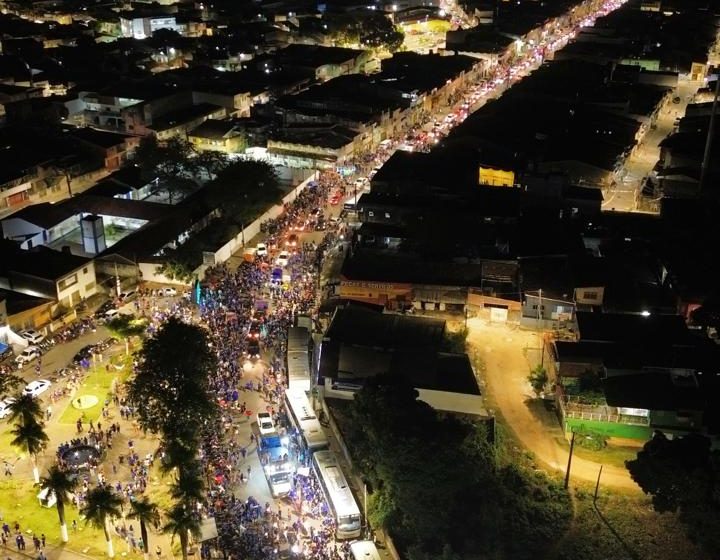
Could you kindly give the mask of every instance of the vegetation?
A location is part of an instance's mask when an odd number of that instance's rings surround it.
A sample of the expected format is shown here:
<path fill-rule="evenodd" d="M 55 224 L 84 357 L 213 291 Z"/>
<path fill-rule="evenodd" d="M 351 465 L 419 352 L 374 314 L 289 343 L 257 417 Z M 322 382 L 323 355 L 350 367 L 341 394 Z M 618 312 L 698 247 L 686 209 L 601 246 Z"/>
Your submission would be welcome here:
<path fill-rule="evenodd" d="M 404 41 L 404 34 L 401 28 L 393 24 L 387 15 L 381 13 L 375 14 L 361 13 L 355 14 L 333 14 L 323 19 L 328 27 L 328 34 L 331 40 L 340 46 L 349 45 L 359 45 L 365 48 L 376 48 L 385 49 L 392 53 L 400 49 Z"/>
<path fill-rule="evenodd" d="M 107 555 L 110 559 L 114 557 L 114 551 L 110 533 L 108 527 L 108 522 L 111 517 L 121 517 L 123 499 L 113 491 L 111 487 L 101 485 L 89 490 L 86 497 L 86 504 L 81 510 L 81 514 L 85 517 L 86 523 L 104 531 L 107 548 Z"/>
<path fill-rule="evenodd" d="M 465 353 L 466 349 L 466 342 L 469 331 L 467 327 L 464 327 L 456 331 L 445 331 L 441 346 L 441 350 L 445 352 L 456 353 Z"/>
<path fill-rule="evenodd" d="M 707 437 L 694 434 L 670 440 L 662 432 L 655 432 L 653 438 L 645 444 L 635 460 L 628 461 L 626 465 L 632 477 L 646 494 L 651 495 L 653 508 L 658 512 L 668 512 L 676 514 L 685 526 L 690 538 L 710 553 L 720 551 L 720 451 L 711 449 L 711 442 Z"/>
<path fill-rule="evenodd" d="M 617 491 L 605 492 L 601 490 L 597 500 L 593 499 L 594 485 L 588 485 L 586 489 L 575 489 L 574 501 L 576 513 L 570 530 L 564 535 L 558 534 L 554 553 L 549 557 L 558 560 L 596 560 L 621 559 L 676 560 L 680 559 L 709 560 L 717 555 L 706 554 L 683 535 L 683 528 L 676 516 L 670 513 L 656 513 L 645 496 L 629 495 Z"/>
<path fill-rule="evenodd" d="M 217 404 L 209 392 L 209 376 L 217 367 L 216 357 L 211 347 L 207 330 L 170 318 L 152 338 L 148 339 L 139 355 L 139 365 L 136 369 L 136 374 L 129 384 L 128 397 L 138 410 L 138 422 L 142 428 L 161 435 L 165 456 L 161 470 L 174 476 L 170 494 L 174 501 L 173 507 L 167 512 L 168 521 L 163 530 L 179 536 L 183 557 L 187 559 L 189 538 L 199 533 L 200 521 L 196 514 L 196 504 L 204 496 L 204 481 L 202 467 L 197 458 L 201 435 L 206 426 L 214 426 L 218 413 Z M 144 510 L 152 509 L 146 504 Z"/>
<path fill-rule="evenodd" d="M 145 495 L 144 496 L 131 500 L 131 511 L 129 515 L 129 519 L 134 519 L 138 521 L 140 525 L 144 559 L 148 560 L 149 556 L 149 544 L 148 539 L 147 524 L 151 524 L 155 526 L 159 525 L 160 521 L 160 516 L 157 505 L 149 500 Z"/>
<path fill-rule="evenodd" d="M 593 451 L 599 451 L 603 449 L 607 446 L 607 436 L 597 431 L 586 429 L 575 429 L 575 444 L 581 447 Z"/>
<path fill-rule="evenodd" d="M 216 368 L 216 357 L 211 347 L 207 331 L 200 327 L 187 324 L 175 318 L 169 318 L 152 338 L 147 339 L 139 355 L 139 364 L 134 378 L 129 382 L 128 391 L 129 400 L 137 407 L 139 425 L 145 430 L 160 434 L 167 439 L 182 435 L 181 441 L 194 441 L 206 421 L 216 416 L 217 406 L 209 392 L 209 376 Z"/>
<path fill-rule="evenodd" d="M 539 397 L 543 392 L 548 382 L 548 377 L 546 369 L 539 364 L 533 368 L 527 378 L 536 396 Z"/>
<path fill-rule="evenodd" d="M 32 462 L 34 482 L 40 484 L 40 477 L 37 465 L 37 456 L 47 445 L 49 439 L 45 430 L 43 421 L 43 412 L 38 399 L 26 394 L 21 393 L 15 396 L 15 400 L 9 407 L 10 412 L 9 419 L 16 423 L 10 431 L 12 437 L 11 445 L 27 452 Z"/>
<path fill-rule="evenodd" d="M 349 407 L 350 415 L 346 431 L 354 453 L 354 460 L 371 489 L 370 518 L 373 523 L 389 530 L 411 560 L 465 557 L 476 554 L 517 559 L 534 558 L 561 532 L 569 519 L 568 497 L 561 485 L 498 454 L 490 442 L 485 427 L 438 414 L 426 404 L 417 400 L 417 392 L 408 384 L 394 377 L 381 376 L 361 390 Z"/>
<path fill-rule="evenodd" d="M 192 147 L 188 141 L 179 137 L 173 137 L 162 144 L 152 135 L 143 138 L 135 152 L 134 159 L 135 163 L 140 166 L 144 178 L 148 181 L 156 179 L 163 190 L 167 192 L 170 203 L 173 204 L 173 196 L 183 194 L 192 191 L 198 186 L 194 178 L 198 170 L 192 160 Z"/>
<path fill-rule="evenodd" d="M 163 529 L 167 533 L 171 534 L 173 538 L 179 536 L 183 560 L 187 560 L 188 556 L 188 551 L 189 537 L 192 536 L 196 538 L 200 536 L 200 521 L 197 515 L 192 508 L 182 503 L 178 503 L 167 513 L 167 521 Z"/>
<path fill-rule="evenodd" d="M 77 478 L 71 475 L 57 464 L 53 464 L 48 470 L 47 476 L 43 477 L 40 482 L 42 488 L 48 491 L 48 498 L 52 493 L 56 500 L 56 505 L 61 531 L 61 540 L 65 543 L 69 541 L 65 513 L 65 506 L 70 500 L 70 496 L 77 486 L 78 482 Z"/>
<path fill-rule="evenodd" d="M 105 323 L 105 327 L 110 331 L 112 335 L 119 339 L 124 340 L 126 348 L 126 354 L 129 354 L 129 341 L 134 336 L 141 336 L 146 332 L 147 326 L 147 320 L 143 318 L 138 318 L 131 315 L 119 314 Z"/>

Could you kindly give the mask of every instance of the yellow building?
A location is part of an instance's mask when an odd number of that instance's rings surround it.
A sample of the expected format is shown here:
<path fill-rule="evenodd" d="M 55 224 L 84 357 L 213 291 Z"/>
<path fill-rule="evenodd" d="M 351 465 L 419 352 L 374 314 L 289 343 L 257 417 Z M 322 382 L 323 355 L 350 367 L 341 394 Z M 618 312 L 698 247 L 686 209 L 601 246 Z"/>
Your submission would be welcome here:
<path fill-rule="evenodd" d="M 219 151 L 227 153 L 233 153 L 244 152 L 246 145 L 246 140 L 242 131 L 238 129 L 232 121 L 211 119 L 210 118 L 188 133 L 188 141 L 197 149 Z"/>
<path fill-rule="evenodd" d="M 479 166 L 478 181 L 479 185 L 496 186 L 503 186 L 512 187 L 515 182 L 515 176 L 513 171 L 494 168 L 486 166 Z"/>

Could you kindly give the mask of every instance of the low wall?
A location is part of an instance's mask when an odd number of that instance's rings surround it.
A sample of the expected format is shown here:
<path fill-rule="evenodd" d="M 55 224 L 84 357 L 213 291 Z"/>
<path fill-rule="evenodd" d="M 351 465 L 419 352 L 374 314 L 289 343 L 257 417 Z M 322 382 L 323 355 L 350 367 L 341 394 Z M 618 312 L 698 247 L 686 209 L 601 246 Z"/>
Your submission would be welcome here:
<path fill-rule="evenodd" d="M 161 263 L 154 263 L 140 262 L 137 264 L 140 276 L 139 280 L 143 282 L 150 282 L 164 284 L 169 284 L 186 287 L 190 285 L 190 282 L 176 279 L 171 279 L 156 270 L 161 266 Z"/>

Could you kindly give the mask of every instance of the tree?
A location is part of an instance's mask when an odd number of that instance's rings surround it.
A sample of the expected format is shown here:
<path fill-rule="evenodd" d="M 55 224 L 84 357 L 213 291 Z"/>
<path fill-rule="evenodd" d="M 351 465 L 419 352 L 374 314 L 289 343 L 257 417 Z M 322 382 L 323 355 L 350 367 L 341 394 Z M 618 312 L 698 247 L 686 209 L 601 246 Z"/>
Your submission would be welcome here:
<path fill-rule="evenodd" d="M 126 354 L 129 354 L 129 339 L 134 336 L 139 336 L 145 333 L 147 328 L 147 320 L 143 318 L 141 319 L 131 315 L 118 314 L 113 318 L 105 323 L 105 327 L 116 337 L 124 340 L 126 348 Z"/>
<path fill-rule="evenodd" d="M 645 493 L 652 497 L 653 506 L 656 511 L 677 513 L 685 526 L 690 537 L 712 555 L 720 549 L 720 451 L 711 448 L 711 441 L 703 435 L 692 434 L 670 440 L 663 433 L 656 431 L 652 439 L 647 442 L 634 460 L 626 461 L 626 465 L 633 479 Z"/>
<path fill-rule="evenodd" d="M 534 368 L 533 368 L 527 378 L 536 396 L 539 397 L 543 392 L 548 381 L 548 376 L 546 371 L 544 367 L 538 365 Z"/>
<path fill-rule="evenodd" d="M 134 157 L 135 164 L 139 166 L 143 177 L 148 181 L 157 180 L 162 187 L 168 194 L 170 204 L 173 204 L 173 194 L 181 194 L 191 191 L 197 186 L 191 178 L 194 174 L 194 165 L 191 159 L 192 147 L 188 141 L 179 137 L 173 137 L 161 144 L 154 136 L 143 137 L 135 152 Z"/>
<path fill-rule="evenodd" d="M 203 493 L 205 486 L 201 474 L 200 466 L 196 461 L 179 468 L 174 481 L 171 486 L 170 491 L 170 496 L 178 502 L 190 505 L 203 499 Z"/>
<path fill-rule="evenodd" d="M 107 554 L 109 558 L 114 558 L 114 550 L 108 525 L 109 517 L 121 517 L 123 500 L 108 486 L 101 485 L 90 490 L 86 497 L 86 502 L 81 511 L 82 515 L 86 518 L 86 523 L 90 524 L 98 529 L 102 528 L 105 536 L 107 548 Z"/>
<path fill-rule="evenodd" d="M 13 397 L 14 401 L 8 406 L 9 414 L 8 420 L 12 422 L 17 422 L 24 424 L 35 422 L 37 423 L 42 421 L 44 417 L 43 411 L 39 400 L 31 395 L 23 393 L 19 393 Z"/>
<path fill-rule="evenodd" d="M 221 209 L 223 217 L 233 223 L 242 225 L 260 209 L 265 207 L 267 203 L 280 199 L 279 179 L 274 167 L 266 162 L 251 160 L 239 160 L 231 163 L 224 169 L 220 171 L 215 179 L 207 185 L 209 199 L 214 206 Z"/>
<path fill-rule="evenodd" d="M 35 420 L 32 420 L 25 423 L 17 423 L 10 432 L 13 437 L 11 441 L 12 445 L 27 452 L 32 462 L 34 482 L 38 485 L 40 482 L 39 471 L 37 465 L 37 456 L 42 450 L 46 448 L 49 439 L 44 429 L 44 426 Z"/>
<path fill-rule="evenodd" d="M 0 376 L 0 394 L 6 394 L 14 389 L 24 381 L 21 378 L 11 373 L 5 373 Z"/>
<path fill-rule="evenodd" d="M 177 503 L 167 514 L 167 521 L 163 529 L 167 533 L 171 533 L 173 540 L 176 535 L 180 540 L 182 555 L 183 560 L 187 560 L 188 556 L 188 547 L 190 535 L 198 539 L 200 535 L 200 522 L 197 516 L 191 508 L 182 503 Z"/>
<path fill-rule="evenodd" d="M 214 179 L 216 175 L 225 169 L 229 164 L 228 156 L 223 152 L 212 150 L 202 150 L 197 152 L 194 159 L 194 164 L 196 171 L 204 173 L 208 180 Z"/>
<path fill-rule="evenodd" d="M 156 526 L 160 523 L 160 517 L 157 505 L 149 500 L 145 495 L 139 498 L 131 500 L 130 504 L 131 508 L 129 518 L 138 520 L 140 525 L 141 536 L 143 544 L 143 555 L 145 560 L 149 560 L 149 546 L 147 528 L 147 523 Z"/>
<path fill-rule="evenodd" d="M 66 543 L 69 539 L 65 517 L 65 506 L 70 500 L 70 496 L 77 486 L 77 479 L 59 466 L 55 464 L 48 469 L 46 476 L 41 479 L 40 483 L 42 488 L 48 491 L 48 498 L 51 493 L 55 496 L 58 515 L 61 531 L 61 536 L 62 542 Z"/>
<path fill-rule="evenodd" d="M 139 424 L 143 429 L 162 434 L 182 434 L 174 437 L 181 437 L 198 432 L 206 421 L 211 420 L 217 413 L 217 404 L 209 392 L 209 376 L 216 370 L 217 362 L 206 330 L 200 327 L 187 324 L 175 318 L 170 318 L 154 336 L 146 340 L 140 355 L 135 377 L 129 383 L 128 398 L 137 408 Z"/>
<path fill-rule="evenodd" d="M 402 46 L 404 39 L 404 33 L 396 26 L 392 22 L 389 17 L 383 14 L 374 14 L 369 16 L 365 16 L 358 22 L 359 32 L 359 41 L 362 46 L 378 48 L 385 48 L 391 52 L 395 52 Z"/>

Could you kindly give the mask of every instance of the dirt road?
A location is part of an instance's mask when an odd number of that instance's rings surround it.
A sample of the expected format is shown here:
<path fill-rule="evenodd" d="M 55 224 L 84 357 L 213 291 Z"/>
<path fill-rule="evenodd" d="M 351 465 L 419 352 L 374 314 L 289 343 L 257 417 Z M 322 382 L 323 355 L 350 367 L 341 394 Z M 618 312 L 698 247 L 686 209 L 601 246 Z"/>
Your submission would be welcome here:
<path fill-rule="evenodd" d="M 526 379 L 530 368 L 526 354 L 526 349 L 538 349 L 539 339 L 537 333 L 506 325 L 490 324 L 485 319 L 473 318 L 468 321 L 469 332 L 468 341 L 470 357 L 479 359 L 484 366 L 484 372 L 481 376 L 492 405 L 496 406 L 507 424 L 522 444 L 541 462 L 556 470 L 564 473 L 567 465 L 568 452 L 557 443 L 557 436 L 563 434 L 560 426 L 539 417 L 539 413 L 532 405 L 533 401 L 531 388 Z M 627 489 L 638 490 L 637 486 L 631 479 L 626 470 L 606 464 L 603 468 L 601 485 Z M 574 455 L 571 469 L 571 480 L 578 479 L 595 483 L 601 465 Z"/>

